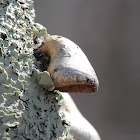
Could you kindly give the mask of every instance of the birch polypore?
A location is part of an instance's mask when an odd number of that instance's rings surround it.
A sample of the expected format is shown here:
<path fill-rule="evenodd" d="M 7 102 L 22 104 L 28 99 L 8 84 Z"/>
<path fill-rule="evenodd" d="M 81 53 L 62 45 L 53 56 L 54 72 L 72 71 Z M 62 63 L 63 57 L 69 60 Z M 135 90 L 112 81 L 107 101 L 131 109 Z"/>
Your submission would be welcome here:
<path fill-rule="evenodd" d="M 62 103 L 63 111 L 67 120 L 68 120 L 69 123 L 70 121 L 71 131 L 71 132 L 74 136 L 75 140 L 101 140 L 99 135 L 95 128 L 92 126 L 80 112 L 73 100 L 71 96 L 67 93 L 63 94 L 62 93 L 63 98 Z"/>
<path fill-rule="evenodd" d="M 75 43 L 68 39 L 61 36 L 54 35 L 46 38 L 46 39 L 42 44 L 40 47 L 34 49 L 35 54 L 39 53 L 43 53 L 47 54 L 50 58 L 50 62 L 47 71 L 49 72 L 52 79 L 54 83 L 56 89 L 61 90 L 59 91 L 64 92 L 83 93 L 87 93 L 96 92 L 98 88 L 98 84 L 99 85 L 97 77 L 94 70 L 88 60 L 86 56 L 83 52 Z"/>

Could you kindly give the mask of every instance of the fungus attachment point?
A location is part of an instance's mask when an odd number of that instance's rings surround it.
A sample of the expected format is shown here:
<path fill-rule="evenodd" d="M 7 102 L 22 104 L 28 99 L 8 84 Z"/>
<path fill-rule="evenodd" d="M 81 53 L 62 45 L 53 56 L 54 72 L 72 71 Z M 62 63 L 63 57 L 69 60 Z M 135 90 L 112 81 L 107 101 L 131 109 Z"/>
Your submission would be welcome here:
<path fill-rule="evenodd" d="M 60 36 L 54 35 L 46 38 L 46 39 L 42 44 L 40 47 L 34 49 L 34 53 L 37 54 L 47 54 L 50 58 L 50 62 L 47 71 L 49 72 L 52 79 L 54 83 L 56 89 L 60 90 L 61 92 L 78 93 L 89 93 L 96 92 L 98 88 L 99 82 L 98 84 L 98 79 L 95 72 L 84 53 L 83 52 L 75 43 L 66 38 Z"/>

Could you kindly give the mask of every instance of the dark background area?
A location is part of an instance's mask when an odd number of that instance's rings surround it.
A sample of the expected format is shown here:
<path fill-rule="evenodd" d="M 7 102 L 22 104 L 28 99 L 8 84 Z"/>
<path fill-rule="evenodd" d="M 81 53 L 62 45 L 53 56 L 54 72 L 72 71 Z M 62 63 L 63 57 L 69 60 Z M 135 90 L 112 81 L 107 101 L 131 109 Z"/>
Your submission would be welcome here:
<path fill-rule="evenodd" d="M 140 140 L 140 70 L 140 0 L 68 0 L 34 0 L 35 7 L 36 13 L 36 22 L 41 24 L 47 28 L 49 34 L 55 34 L 60 35 L 66 37 L 70 39 L 80 46 L 87 56 L 95 70 L 99 79 L 100 83 L 99 91 L 94 94 L 72 94 L 72 96 L 83 115 L 86 117 L 97 130 L 103 140 Z"/>

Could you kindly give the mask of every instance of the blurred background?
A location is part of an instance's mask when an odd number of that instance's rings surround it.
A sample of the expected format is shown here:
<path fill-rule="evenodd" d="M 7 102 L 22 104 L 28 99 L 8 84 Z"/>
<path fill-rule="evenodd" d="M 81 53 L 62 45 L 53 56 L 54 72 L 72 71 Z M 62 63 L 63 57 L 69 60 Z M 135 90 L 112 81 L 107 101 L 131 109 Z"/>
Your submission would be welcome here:
<path fill-rule="evenodd" d="M 100 135 L 103 140 L 140 140 L 140 1 L 138 0 L 68 0 L 34 0 L 35 7 L 36 13 L 36 22 L 41 24 L 47 28 L 49 34 L 54 34 L 61 35 L 70 39 L 80 46 L 87 56 L 89 60 L 94 68 L 98 77 L 100 84 L 99 91 L 94 94 L 71 94 L 81 112 L 90 122 L 96 129 Z"/>

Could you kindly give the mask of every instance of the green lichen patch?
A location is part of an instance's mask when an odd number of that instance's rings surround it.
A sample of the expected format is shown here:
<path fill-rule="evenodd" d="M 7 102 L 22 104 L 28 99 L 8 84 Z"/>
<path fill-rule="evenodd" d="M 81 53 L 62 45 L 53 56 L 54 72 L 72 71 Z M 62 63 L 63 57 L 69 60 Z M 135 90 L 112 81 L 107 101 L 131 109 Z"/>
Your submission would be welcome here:
<path fill-rule="evenodd" d="M 54 84 L 51 78 L 49 73 L 46 71 L 40 72 L 39 70 L 35 69 L 33 69 L 33 75 L 35 78 L 38 84 L 42 87 L 49 91 L 53 91 L 55 88 Z"/>
<path fill-rule="evenodd" d="M 35 66 L 36 61 L 33 55 L 33 46 L 41 44 L 44 39 L 48 36 L 46 29 L 41 25 L 34 22 L 35 15 L 33 7 L 33 0 L 0 0 L 0 140 L 41 140 L 68 139 L 72 139 L 72 137 L 69 133 L 69 127 L 65 121 L 61 107 L 60 103 L 61 101 L 61 96 L 59 92 L 54 91 L 54 85 L 47 71 L 41 71 L 37 64 Z"/>

